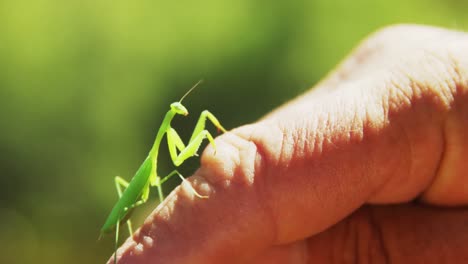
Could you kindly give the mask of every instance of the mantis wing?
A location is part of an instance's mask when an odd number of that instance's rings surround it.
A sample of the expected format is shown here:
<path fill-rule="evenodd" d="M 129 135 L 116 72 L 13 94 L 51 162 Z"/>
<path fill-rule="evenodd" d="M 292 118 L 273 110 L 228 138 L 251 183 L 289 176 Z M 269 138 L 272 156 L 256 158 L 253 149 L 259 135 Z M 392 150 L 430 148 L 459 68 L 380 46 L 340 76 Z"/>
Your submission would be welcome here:
<path fill-rule="evenodd" d="M 135 174 L 133 178 L 130 182 L 128 186 L 124 191 L 121 198 L 117 202 L 114 206 L 101 230 L 101 233 L 107 233 L 113 230 L 125 217 L 128 213 L 127 209 L 132 208 L 142 196 L 142 194 L 145 190 L 149 188 L 149 181 L 151 173 L 155 173 L 152 169 L 152 163 L 151 158 L 147 157 Z"/>

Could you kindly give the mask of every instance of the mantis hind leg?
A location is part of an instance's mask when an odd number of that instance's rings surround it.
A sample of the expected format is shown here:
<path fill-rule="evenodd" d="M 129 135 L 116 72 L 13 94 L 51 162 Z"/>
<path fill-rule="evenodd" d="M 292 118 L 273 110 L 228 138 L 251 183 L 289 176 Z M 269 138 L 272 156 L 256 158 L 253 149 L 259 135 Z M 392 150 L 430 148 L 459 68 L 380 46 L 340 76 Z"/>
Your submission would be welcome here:
<path fill-rule="evenodd" d="M 127 188 L 129 184 L 128 182 L 119 176 L 116 176 L 114 180 L 115 182 L 115 184 L 119 198 L 123 197 L 122 196 L 123 190 L 122 192 L 122 187 Z M 133 233 L 131 221 L 129 220 L 126 221 L 128 228 L 128 230 L 130 235 Z M 116 230 L 118 228 L 119 224 L 118 222 Z M 115 238 L 117 239 L 119 237 Z M 134 207 L 136 206 L 131 206 Z M 128 207 L 127 210 L 129 209 Z M 117 236 L 119 235 L 115 235 Z"/>
<path fill-rule="evenodd" d="M 128 182 L 119 176 L 114 177 L 115 184 L 119 198 L 121 198 L 123 193 L 122 187 L 127 188 L 129 184 Z M 115 238 L 114 259 L 114 264 L 115 264 L 117 260 L 117 256 L 116 254 L 118 245 L 119 235 L 120 224 L 119 222 L 116 224 L 115 233 Z M 135 203 L 125 208 L 125 212 L 127 212 L 132 209 L 144 203 L 146 201 L 144 200 L 140 200 Z M 130 235 L 133 233 L 131 221 L 129 219 L 126 221 L 128 229 Z M 119 217 L 119 221 L 120 221 L 121 217 Z"/>
<path fill-rule="evenodd" d="M 114 253 L 114 264 L 118 263 L 117 262 L 117 252 L 119 236 L 119 226 L 121 225 L 117 224 L 116 227 L 115 236 Z"/>
<path fill-rule="evenodd" d="M 116 176 L 114 179 L 115 185 L 119 198 L 123 197 L 122 196 L 123 190 L 122 192 L 122 187 L 127 188 L 129 184 L 129 183 L 119 176 Z M 115 230 L 114 250 L 114 257 L 113 255 L 114 260 L 114 264 L 118 263 L 117 262 L 117 252 L 119 237 L 120 228 L 120 224 L 121 223 L 117 222 Z M 132 233 L 132 228 L 131 224 L 129 220 L 127 220 L 128 229 L 130 234 Z"/>

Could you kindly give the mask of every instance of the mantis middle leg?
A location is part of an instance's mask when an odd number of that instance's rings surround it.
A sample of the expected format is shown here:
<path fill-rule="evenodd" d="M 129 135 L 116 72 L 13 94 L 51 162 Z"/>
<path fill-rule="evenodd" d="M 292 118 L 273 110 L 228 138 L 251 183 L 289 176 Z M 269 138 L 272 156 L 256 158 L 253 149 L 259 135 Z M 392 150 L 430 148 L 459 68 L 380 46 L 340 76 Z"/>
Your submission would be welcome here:
<path fill-rule="evenodd" d="M 187 180 L 183 177 L 181 173 L 180 173 L 176 170 L 174 170 L 166 176 L 160 180 L 159 185 L 161 185 L 173 176 L 176 175 L 178 175 L 182 181 L 186 182 Z M 197 197 L 202 198 L 209 198 L 206 196 L 200 195 L 192 186 L 191 188 L 192 190 Z"/>

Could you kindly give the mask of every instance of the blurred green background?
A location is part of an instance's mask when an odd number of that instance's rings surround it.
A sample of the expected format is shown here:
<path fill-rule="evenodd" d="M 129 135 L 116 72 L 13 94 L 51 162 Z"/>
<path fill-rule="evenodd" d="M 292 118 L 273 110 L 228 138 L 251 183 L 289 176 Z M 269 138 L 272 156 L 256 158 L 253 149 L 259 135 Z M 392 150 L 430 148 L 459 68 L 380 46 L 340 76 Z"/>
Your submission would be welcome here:
<path fill-rule="evenodd" d="M 267 1 L 253 0 L 221 1 L 210 0 L 192 1 L 116 1 L 0 0 L 0 215 L 0 263 L 103 263 L 113 251 L 112 236 L 98 240 L 99 230 L 116 199 L 113 178 L 117 174 L 129 179 L 147 154 L 168 105 L 177 100 L 199 79 L 204 79 L 204 84 L 184 101 L 192 115 L 175 120 L 174 125 L 185 140 L 191 132 L 201 110 L 210 109 L 228 129 L 254 121 L 270 110 L 308 89 L 338 63 L 363 37 L 383 26 L 394 23 L 419 23 L 437 25 L 464 30 L 468 27 L 467 1 L 460 0 L 374 1 Z M 169 172 L 172 167 L 165 144 L 159 161 L 161 174 Z M 135 215 L 137 226 L 158 202 L 154 198 Z M 187 176 L 196 169 L 199 160 L 191 159 L 182 169 Z M 170 185 L 179 184 L 176 179 Z"/>

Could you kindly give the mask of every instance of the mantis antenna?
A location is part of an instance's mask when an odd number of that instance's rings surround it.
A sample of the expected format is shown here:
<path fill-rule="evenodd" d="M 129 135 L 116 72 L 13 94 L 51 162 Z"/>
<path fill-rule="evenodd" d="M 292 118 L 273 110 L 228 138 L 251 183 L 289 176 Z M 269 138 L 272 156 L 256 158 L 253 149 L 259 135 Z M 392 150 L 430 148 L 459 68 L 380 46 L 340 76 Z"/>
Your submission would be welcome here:
<path fill-rule="evenodd" d="M 186 92 L 179 101 L 179 103 L 181 103 L 185 97 L 191 93 L 197 86 L 203 82 L 203 79 L 201 79 Z"/>

